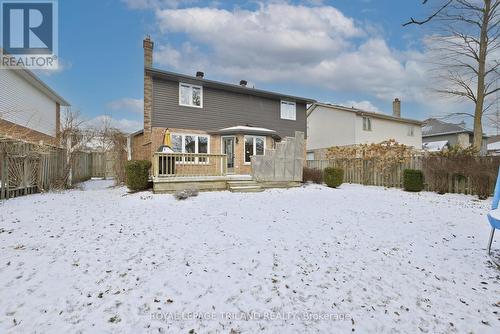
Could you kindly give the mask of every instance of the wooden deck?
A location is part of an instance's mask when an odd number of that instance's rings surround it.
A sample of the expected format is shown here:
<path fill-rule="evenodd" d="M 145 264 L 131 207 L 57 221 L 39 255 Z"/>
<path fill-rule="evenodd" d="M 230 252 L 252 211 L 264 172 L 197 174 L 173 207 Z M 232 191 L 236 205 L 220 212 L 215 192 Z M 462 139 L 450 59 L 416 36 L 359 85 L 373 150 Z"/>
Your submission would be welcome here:
<path fill-rule="evenodd" d="M 249 175 L 226 175 L 222 176 L 194 176 L 172 177 L 153 177 L 153 187 L 154 193 L 169 193 L 190 188 L 195 188 L 201 191 L 220 191 L 228 189 L 228 182 L 235 181 L 252 181 L 252 177 Z"/>
<path fill-rule="evenodd" d="M 258 183 L 254 181 L 251 175 L 228 174 L 227 163 L 227 156 L 218 154 L 167 153 L 155 153 L 153 160 L 153 189 L 154 193 L 172 193 L 179 190 L 183 190 L 191 188 L 195 188 L 201 191 L 217 191 L 228 190 L 236 192 L 256 192 L 268 188 L 287 188 L 300 186 L 301 182 L 270 182 Z"/>

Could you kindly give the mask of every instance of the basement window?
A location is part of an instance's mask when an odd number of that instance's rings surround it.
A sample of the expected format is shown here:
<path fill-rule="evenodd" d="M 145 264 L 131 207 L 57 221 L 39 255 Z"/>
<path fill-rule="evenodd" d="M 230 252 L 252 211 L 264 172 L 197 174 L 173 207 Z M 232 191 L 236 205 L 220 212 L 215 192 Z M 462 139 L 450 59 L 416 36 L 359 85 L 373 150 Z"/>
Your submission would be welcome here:
<path fill-rule="evenodd" d="M 183 83 L 179 83 L 179 105 L 184 106 L 202 108 L 203 104 L 203 87 L 201 86 L 194 85 Z"/>

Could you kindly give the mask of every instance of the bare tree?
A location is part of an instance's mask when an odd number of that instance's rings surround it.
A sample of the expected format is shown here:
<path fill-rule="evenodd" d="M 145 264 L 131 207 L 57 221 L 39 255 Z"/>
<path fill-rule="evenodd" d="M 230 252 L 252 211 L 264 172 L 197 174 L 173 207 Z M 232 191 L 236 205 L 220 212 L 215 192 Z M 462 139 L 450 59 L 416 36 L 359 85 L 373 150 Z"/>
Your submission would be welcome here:
<path fill-rule="evenodd" d="M 111 117 L 107 116 L 103 116 L 99 120 L 96 131 L 96 139 L 95 141 L 98 146 L 97 148 L 102 154 L 103 159 L 102 162 L 102 167 L 104 170 L 104 179 L 111 172 L 115 178 L 117 184 L 123 183 L 125 178 L 124 172 L 125 170 L 125 164 L 127 157 L 127 139 L 125 134 L 120 130 L 112 126 Z"/>
<path fill-rule="evenodd" d="M 494 104 L 498 98 L 499 89 L 497 85 L 500 73 L 500 0 L 436 0 L 437 7 L 427 18 L 420 20 L 412 18 L 404 26 L 413 24 L 422 25 L 434 21 L 437 25 L 438 30 L 431 38 L 432 62 L 438 65 L 439 72 L 446 83 L 446 87 L 437 88 L 437 91 L 446 95 L 468 100 L 474 104 L 474 113 L 462 113 L 462 115 L 474 117 L 474 139 L 473 146 L 477 151 L 481 151 L 483 136 L 483 117 Z M 429 0 L 422 0 L 423 5 L 427 4 Z"/>
<path fill-rule="evenodd" d="M 87 122 L 82 118 L 79 111 L 72 110 L 71 108 L 66 108 L 62 114 L 61 121 L 61 136 L 62 144 L 66 146 L 66 167 L 64 171 L 63 181 L 68 186 L 72 186 L 72 175 L 73 173 L 72 168 L 73 162 L 75 159 L 77 152 L 87 147 L 94 139 L 96 135 L 96 131 L 90 127 L 87 126 Z"/>

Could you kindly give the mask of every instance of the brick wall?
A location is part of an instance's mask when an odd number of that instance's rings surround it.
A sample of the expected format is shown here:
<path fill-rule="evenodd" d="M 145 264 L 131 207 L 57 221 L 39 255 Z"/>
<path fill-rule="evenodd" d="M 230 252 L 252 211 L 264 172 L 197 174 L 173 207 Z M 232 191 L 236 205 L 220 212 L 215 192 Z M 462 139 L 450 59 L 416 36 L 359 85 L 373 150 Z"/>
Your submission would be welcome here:
<path fill-rule="evenodd" d="M 0 119 L 0 135 L 12 138 L 39 144 L 42 142 L 46 144 L 58 146 L 59 143 L 57 138 L 48 135 L 28 128 L 23 126 L 18 125 L 5 120 Z"/>
<path fill-rule="evenodd" d="M 151 131 L 151 124 L 152 104 L 153 80 L 151 76 L 144 71 L 144 130 L 147 138 L 149 132 Z M 154 44 L 148 36 L 143 42 L 144 54 L 144 68 L 152 67 L 153 63 L 153 52 Z"/>
<path fill-rule="evenodd" d="M 147 142 L 145 142 L 145 138 L 144 134 L 140 134 L 131 138 L 131 159 L 134 160 L 151 160 L 151 145 Z"/>
<path fill-rule="evenodd" d="M 235 143 L 235 163 L 234 172 L 237 174 L 251 174 L 251 164 L 245 164 L 244 159 L 244 134 L 233 135 L 236 138 Z M 221 154 L 221 135 L 211 135 L 204 131 L 192 129 L 168 129 L 173 134 L 189 134 L 210 135 L 210 153 L 213 154 Z M 151 155 L 158 150 L 158 149 L 163 143 L 164 135 L 166 128 L 153 127 L 151 134 L 151 145 L 152 151 Z M 273 148 L 274 142 L 273 138 L 268 136 L 266 139 L 266 149 Z"/>

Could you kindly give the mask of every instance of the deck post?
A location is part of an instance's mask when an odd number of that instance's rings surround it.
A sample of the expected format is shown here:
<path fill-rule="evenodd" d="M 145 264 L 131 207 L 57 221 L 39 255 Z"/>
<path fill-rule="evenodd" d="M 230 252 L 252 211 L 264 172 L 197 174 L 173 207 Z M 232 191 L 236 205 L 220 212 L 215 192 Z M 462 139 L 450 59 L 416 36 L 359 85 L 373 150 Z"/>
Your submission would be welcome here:
<path fill-rule="evenodd" d="M 153 178 L 157 177 L 159 173 L 159 156 L 156 152 L 153 156 Z"/>

